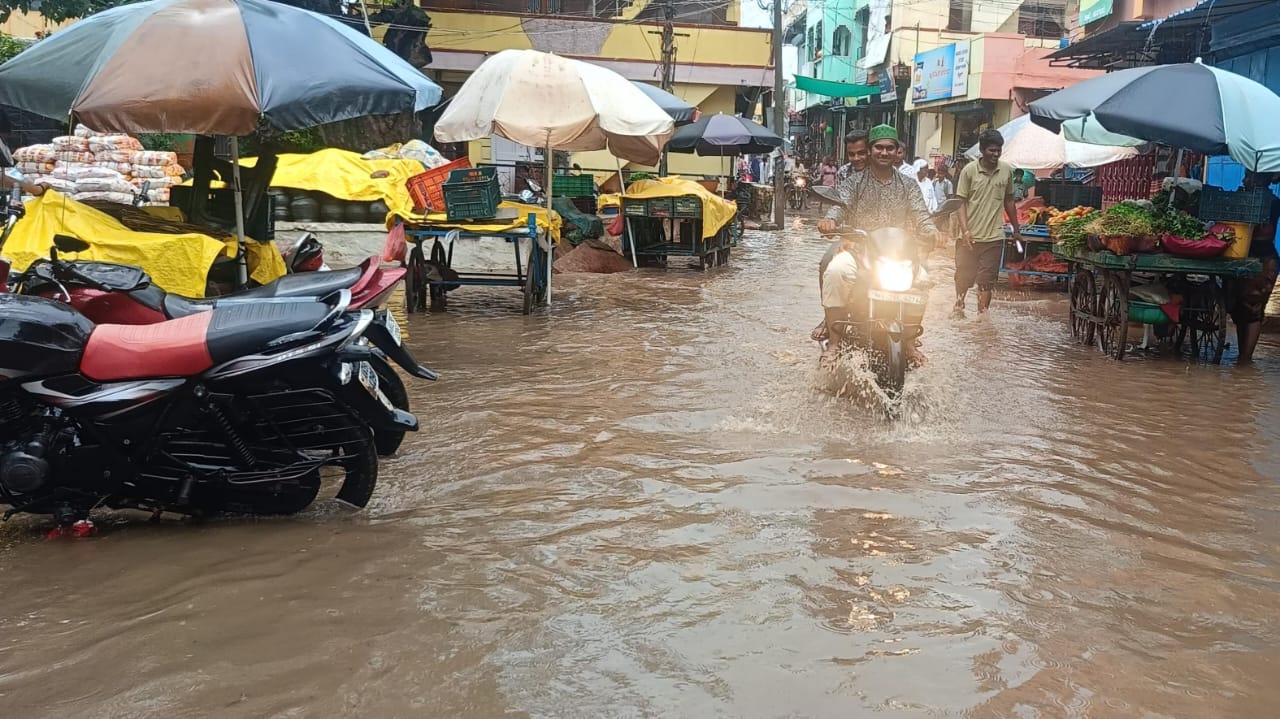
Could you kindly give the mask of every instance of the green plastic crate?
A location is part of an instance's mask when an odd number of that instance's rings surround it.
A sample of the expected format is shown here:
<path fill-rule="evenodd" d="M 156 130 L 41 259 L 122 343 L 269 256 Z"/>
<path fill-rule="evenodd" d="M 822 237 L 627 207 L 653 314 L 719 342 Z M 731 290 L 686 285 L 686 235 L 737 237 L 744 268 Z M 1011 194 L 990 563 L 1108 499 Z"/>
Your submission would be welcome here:
<path fill-rule="evenodd" d="M 1139 301 L 1131 300 L 1129 304 L 1129 321 L 1136 323 L 1158 325 L 1170 324 L 1171 320 L 1159 305 Z"/>
<path fill-rule="evenodd" d="M 451 172 L 448 180 L 442 185 L 447 221 L 457 221 L 488 218 L 496 215 L 501 201 L 501 193 L 495 167 L 483 167 L 455 170 Z"/>
<path fill-rule="evenodd" d="M 650 198 L 648 201 L 648 216 L 653 217 L 668 218 L 673 216 L 674 212 L 674 205 L 673 198 L 666 197 L 660 198 Z"/>
<path fill-rule="evenodd" d="M 687 195 L 674 198 L 674 216 L 681 218 L 691 218 L 696 219 L 702 217 L 702 203 L 701 198 L 696 195 Z"/>
<path fill-rule="evenodd" d="M 623 212 L 624 216 L 639 217 L 647 216 L 648 210 L 648 205 L 646 200 L 640 199 L 633 199 L 623 198 Z"/>
<path fill-rule="evenodd" d="M 553 197 L 590 197 L 594 195 L 594 184 L 592 175 L 564 175 L 556 174 L 553 179 L 552 191 Z"/>

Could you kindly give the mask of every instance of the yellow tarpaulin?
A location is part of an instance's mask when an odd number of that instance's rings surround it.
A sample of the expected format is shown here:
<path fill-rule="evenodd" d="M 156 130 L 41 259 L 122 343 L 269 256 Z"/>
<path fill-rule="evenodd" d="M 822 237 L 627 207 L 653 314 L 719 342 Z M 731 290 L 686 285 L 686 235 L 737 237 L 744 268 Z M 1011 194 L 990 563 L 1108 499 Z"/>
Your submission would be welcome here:
<path fill-rule="evenodd" d="M 652 180 L 638 180 L 628 187 L 624 197 L 628 199 L 644 199 L 695 195 L 700 198 L 703 208 L 703 238 L 711 238 L 732 221 L 736 214 L 736 204 L 713 193 L 695 181 L 669 177 Z M 617 195 L 607 195 L 599 197 L 598 204 L 602 206 L 607 204 L 618 205 Z"/>
<path fill-rule="evenodd" d="M 414 208 L 405 183 L 408 179 L 425 171 L 424 166 L 416 160 L 402 159 L 365 159 L 355 152 L 330 148 L 307 154 L 284 154 L 278 156 L 278 164 L 270 184 L 274 187 L 323 192 L 339 199 L 351 201 L 384 201 L 393 213 L 405 214 Z M 246 167 L 255 166 L 257 157 L 241 159 L 241 164 Z"/>
<path fill-rule="evenodd" d="M 109 215 L 47 189 L 43 194 L 26 204 L 26 215 L 15 226 L 3 249 L 4 255 L 13 261 L 15 269 L 22 271 L 35 259 L 47 257 L 55 234 L 68 234 L 89 242 L 90 250 L 77 254 L 77 258 L 141 266 L 150 276 L 155 284 L 169 292 L 194 297 L 204 297 L 208 272 L 215 258 L 221 254 L 235 256 L 235 240 L 224 241 L 202 234 L 169 234 L 132 231 Z M 249 242 L 248 260 L 252 278 L 264 284 L 284 274 L 284 263 L 274 245 Z"/>
<path fill-rule="evenodd" d="M 534 212 L 540 232 L 546 232 L 548 227 L 548 210 L 544 207 L 511 202 L 502 202 L 499 207 L 500 211 L 507 210 L 515 210 L 518 218 L 507 222 L 481 220 L 470 223 L 451 223 L 447 221 L 445 213 L 435 213 L 424 215 L 408 214 L 402 216 L 409 225 L 418 224 L 428 224 L 435 228 L 451 229 L 455 228 L 478 233 L 499 233 L 526 228 L 528 215 Z M 559 243 L 562 221 L 558 213 L 551 211 L 551 235 L 553 242 Z"/>

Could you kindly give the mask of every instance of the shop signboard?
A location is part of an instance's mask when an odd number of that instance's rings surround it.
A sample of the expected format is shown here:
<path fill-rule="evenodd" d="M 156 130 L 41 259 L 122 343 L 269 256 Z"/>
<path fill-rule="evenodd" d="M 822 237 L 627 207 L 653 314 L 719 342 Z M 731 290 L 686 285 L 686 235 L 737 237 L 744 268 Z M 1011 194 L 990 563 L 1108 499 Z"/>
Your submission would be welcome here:
<path fill-rule="evenodd" d="M 891 72 L 887 69 L 882 69 L 878 74 L 878 83 L 880 90 L 880 102 L 891 102 L 896 101 L 897 97 L 896 89 Z"/>
<path fill-rule="evenodd" d="M 1079 24 L 1083 26 L 1107 17 L 1111 15 L 1113 11 L 1113 0 L 1081 0 L 1080 9 Z"/>
<path fill-rule="evenodd" d="M 927 52 L 915 54 L 912 78 L 912 103 L 919 103 L 964 96 L 968 93 L 967 83 L 969 68 L 969 42 L 963 42 L 944 46 Z"/>

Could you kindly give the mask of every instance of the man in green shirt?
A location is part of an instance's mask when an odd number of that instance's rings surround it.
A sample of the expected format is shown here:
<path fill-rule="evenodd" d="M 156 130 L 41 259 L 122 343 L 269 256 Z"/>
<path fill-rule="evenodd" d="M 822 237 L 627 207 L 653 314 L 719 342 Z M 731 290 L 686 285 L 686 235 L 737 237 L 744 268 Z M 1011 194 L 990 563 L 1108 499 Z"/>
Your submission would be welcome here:
<path fill-rule="evenodd" d="M 979 137 L 980 160 L 967 165 L 961 172 L 957 184 L 956 193 L 964 202 L 957 213 L 962 235 L 957 243 L 955 282 L 957 296 L 953 316 L 963 318 L 967 292 L 976 283 L 978 287 L 978 309 L 981 314 L 989 308 L 999 272 L 1005 238 L 1003 215 L 1008 214 L 1012 225 L 1012 240 L 1021 241 L 1015 200 L 1012 167 L 1000 160 L 1004 141 L 999 131 L 986 130 Z"/>

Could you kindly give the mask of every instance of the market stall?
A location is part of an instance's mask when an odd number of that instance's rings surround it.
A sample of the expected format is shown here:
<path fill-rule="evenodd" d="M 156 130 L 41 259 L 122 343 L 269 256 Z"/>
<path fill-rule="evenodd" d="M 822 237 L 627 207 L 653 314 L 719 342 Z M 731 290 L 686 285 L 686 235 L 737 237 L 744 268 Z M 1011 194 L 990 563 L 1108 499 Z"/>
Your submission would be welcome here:
<path fill-rule="evenodd" d="M 1103 210 L 1077 214 L 1054 226 L 1055 252 L 1069 266 L 1070 324 L 1073 339 L 1084 345 L 1097 344 L 1101 351 L 1119 361 L 1127 353 L 1129 326 L 1146 325 L 1143 345 L 1147 345 L 1151 335 L 1202 362 L 1220 364 L 1225 350 L 1231 282 L 1260 273 L 1261 261 L 1248 257 L 1253 222 L 1265 221 L 1269 192 L 1244 191 L 1229 193 L 1209 187 L 1205 198 L 1198 198 L 1199 219 L 1185 212 L 1176 204 L 1174 182 L 1148 202 L 1124 202 Z"/>
<path fill-rule="evenodd" d="M 623 254 L 637 264 L 667 266 L 670 257 L 685 257 L 697 259 L 699 270 L 728 263 L 732 248 L 738 243 L 735 228 L 738 222 L 736 204 L 721 198 L 696 182 L 674 178 L 661 178 L 657 180 L 642 180 L 631 184 L 622 198 L 622 210 L 624 219 Z"/>
<path fill-rule="evenodd" d="M 561 233 L 561 219 L 557 212 L 548 213 L 544 208 L 503 201 L 498 207 L 497 217 L 481 220 L 451 221 L 447 213 L 412 214 L 392 221 L 392 232 L 403 232 L 408 247 L 404 263 L 408 268 L 405 287 L 406 311 L 410 313 L 446 307 L 448 293 L 462 286 L 515 287 L 523 294 L 522 311 L 529 315 L 534 307 L 545 303 L 551 287 L 550 263 Z M 455 267 L 455 249 L 463 242 L 482 244 L 510 244 L 513 260 L 510 271 L 458 271 Z"/>

